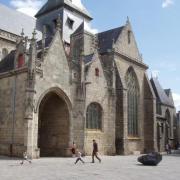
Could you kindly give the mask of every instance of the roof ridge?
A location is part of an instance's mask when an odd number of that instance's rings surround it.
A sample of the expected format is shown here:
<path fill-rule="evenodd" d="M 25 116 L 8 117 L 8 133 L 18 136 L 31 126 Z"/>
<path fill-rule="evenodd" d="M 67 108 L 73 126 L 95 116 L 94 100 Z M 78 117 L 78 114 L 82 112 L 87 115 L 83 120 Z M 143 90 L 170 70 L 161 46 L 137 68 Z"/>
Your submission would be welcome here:
<path fill-rule="evenodd" d="M 104 31 L 103 31 L 99 33 L 96 34 L 100 34 L 110 32 L 114 30 L 120 29 L 126 27 L 124 26 L 120 26 L 118 27 Z"/>

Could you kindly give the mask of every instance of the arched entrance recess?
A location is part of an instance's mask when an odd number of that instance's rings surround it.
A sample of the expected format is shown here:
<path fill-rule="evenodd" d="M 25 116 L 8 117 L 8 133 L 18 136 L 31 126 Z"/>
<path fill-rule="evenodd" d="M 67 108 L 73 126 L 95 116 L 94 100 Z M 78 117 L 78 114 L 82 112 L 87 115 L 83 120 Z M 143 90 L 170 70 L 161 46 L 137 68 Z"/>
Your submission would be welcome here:
<path fill-rule="evenodd" d="M 39 110 L 38 131 L 38 146 L 40 150 L 40 157 L 47 156 L 66 156 L 67 154 L 67 149 L 69 144 L 70 132 L 69 134 L 70 124 L 70 116 L 68 106 L 66 102 L 63 97 L 59 96 L 56 92 L 52 91 L 53 92 L 48 92 L 41 101 L 40 105 L 39 106 Z"/>

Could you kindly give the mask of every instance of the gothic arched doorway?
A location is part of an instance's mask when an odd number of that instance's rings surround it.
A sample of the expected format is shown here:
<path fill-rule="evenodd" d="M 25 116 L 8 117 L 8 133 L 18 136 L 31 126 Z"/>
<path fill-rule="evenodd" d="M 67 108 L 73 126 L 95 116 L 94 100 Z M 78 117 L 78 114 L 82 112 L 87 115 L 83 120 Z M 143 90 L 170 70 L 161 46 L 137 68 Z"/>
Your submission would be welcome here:
<path fill-rule="evenodd" d="M 43 99 L 40 104 L 39 109 L 38 133 L 38 146 L 40 150 L 40 156 L 66 156 L 69 140 L 69 112 L 68 107 L 65 101 L 59 96 L 54 92 L 49 92 Z"/>

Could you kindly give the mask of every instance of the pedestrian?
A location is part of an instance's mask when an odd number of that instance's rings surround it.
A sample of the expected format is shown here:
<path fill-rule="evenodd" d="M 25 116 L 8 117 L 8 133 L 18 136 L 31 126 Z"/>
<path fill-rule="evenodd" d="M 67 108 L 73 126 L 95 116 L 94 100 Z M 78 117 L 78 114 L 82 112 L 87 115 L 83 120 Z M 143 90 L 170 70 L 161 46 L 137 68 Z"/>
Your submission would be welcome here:
<path fill-rule="evenodd" d="M 93 142 L 93 146 L 92 159 L 92 163 L 96 162 L 94 161 L 94 157 L 96 157 L 99 161 L 101 164 L 101 160 L 98 156 L 98 145 L 96 141 L 94 139 Z"/>
<path fill-rule="evenodd" d="M 75 143 L 74 140 L 71 148 L 72 157 L 75 157 L 76 155 L 76 148 L 77 148 Z"/>
<path fill-rule="evenodd" d="M 24 163 L 24 161 L 26 161 L 30 163 L 32 163 L 32 162 L 29 158 L 28 160 L 28 155 L 26 151 L 23 153 L 23 158 L 21 163 L 19 164 L 23 165 Z"/>
<path fill-rule="evenodd" d="M 168 142 L 168 146 L 169 154 L 173 153 L 172 152 L 172 147 Z"/>
<path fill-rule="evenodd" d="M 166 142 L 165 149 L 167 153 L 168 155 L 169 153 L 169 144 L 167 143 Z"/>
<path fill-rule="evenodd" d="M 82 159 L 82 154 L 77 148 L 76 151 L 76 156 L 77 158 L 75 162 L 76 165 L 78 161 L 80 161 L 84 164 L 85 163 Z"/>

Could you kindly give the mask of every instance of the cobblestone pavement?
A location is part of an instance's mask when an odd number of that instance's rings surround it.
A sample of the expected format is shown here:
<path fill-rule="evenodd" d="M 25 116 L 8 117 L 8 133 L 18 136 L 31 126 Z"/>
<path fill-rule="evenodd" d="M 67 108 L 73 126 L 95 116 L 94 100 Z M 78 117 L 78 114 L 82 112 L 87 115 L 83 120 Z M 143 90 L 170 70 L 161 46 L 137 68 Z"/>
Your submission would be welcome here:
<path fill-rule="evenodd" d="M 74 158 L 42 158 L 37 160 L 33 160 L 32 164 L 26 163 L 24 165 L 20 165 L 20 159 L 12 159 L 5 157 L 0 157 L 0 180 L 180 180 L 180 155 L 173 155 L 171 156 L 163 156 L 163 160 L 159 165 L 155 167 L 147 166 L 143 166 L 137 162 L 137 156 L 113 156 L 115 157 L 103 156 L 102 159 L 102 163 L 97 162 L 97 160 L 95 164 L 90 163 L 91 161 L 91 157 L 87 157 L 83 158 L 86 163 L 84 165 L 80 162 L 76 165 L 74 164 L 75 160 Z"/>

